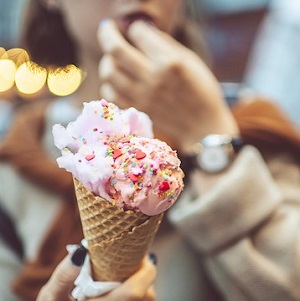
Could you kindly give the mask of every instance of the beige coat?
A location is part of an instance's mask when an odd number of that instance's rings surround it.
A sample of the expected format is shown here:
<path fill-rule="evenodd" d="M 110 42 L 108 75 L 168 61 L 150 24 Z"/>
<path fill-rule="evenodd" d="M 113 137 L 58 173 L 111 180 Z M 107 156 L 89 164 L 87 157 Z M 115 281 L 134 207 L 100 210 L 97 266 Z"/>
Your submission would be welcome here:
<path fill-rule="evenodd" d="M 299 240 L 300 220 L 300 168 L 290 156 L 285 154 L 271 157 L 266 164 L 257 149 L 251 146 L 245 146 L 228 171 L 221 175 L 213 176 L 198 172 L 193 173 L 192 183 L 169 213 L 168 218 L 183 236 L 179 237 L 173 230 L 161 231 L 153 248 L 158 254 L 158 301 L 172 300 L 209 301 L 229 300 L 234 301 L 285 301 L 300 300 L 300 244 Z"/>

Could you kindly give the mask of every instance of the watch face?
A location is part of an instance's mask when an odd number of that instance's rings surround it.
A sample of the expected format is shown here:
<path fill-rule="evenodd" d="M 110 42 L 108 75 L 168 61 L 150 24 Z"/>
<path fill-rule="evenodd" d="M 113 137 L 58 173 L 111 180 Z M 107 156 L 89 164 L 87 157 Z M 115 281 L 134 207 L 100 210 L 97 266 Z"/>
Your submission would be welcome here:
<path fill-rule="evenodd" d="M 210 147 L 203 150 L 200 156 L 198 156 L 198 163 L 201 168 L 206 171 L 211 172 L 217 172 L 221 170 L 228 165 L 229 161 L 228 155 L 227 154 L 223 147 L 217 146 L 215 147 Z"/>

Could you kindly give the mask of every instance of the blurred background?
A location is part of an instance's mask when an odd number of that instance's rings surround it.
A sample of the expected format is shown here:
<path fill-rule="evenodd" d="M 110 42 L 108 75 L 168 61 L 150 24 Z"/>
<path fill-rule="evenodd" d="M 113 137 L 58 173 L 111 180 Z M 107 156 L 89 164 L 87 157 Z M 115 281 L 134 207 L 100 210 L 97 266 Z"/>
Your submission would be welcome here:
<path fill-rule="evenodd" d="M 7 49 L 19 46 L 18 45 L 18 41 L 20 36 L 21 24 L 25 5 L 27 1 L 25 0 L 1 0 L 0 3 L 0 47 L 3 47 Z"/>
<path fill-rule="evenodd" d="M 203 34 L 210 56 L 210 66 L 223 87 L 224 93 L 229 102 L 235 100 L 240 93 L 248 93 L 255 92 L 276 102 L 290 115 L 294 122 L 300 125 L 299 115 L 300 111 L 300 87 L 297 73 L 300 66 L 300 54 L 298 50 L 300 46 L 300 1 L 296 0 L 190 0 L 191 8 L 195 18 L 199 23 L 199 33 Z M 27 0 L 0 0 L 0 56 L 2 60 L 8 58 L 7 50 L 19 47 L 19 38 L 22 27 L 22 19 L 25 5 Z M 79 70 L 75 70 L 72 78 L 73 86 L 67 91 L 59 91 L 59 89 L 48 89 L 46 79 L 47 75 L 44 70 L 40 70 L 41 76 L 39 86 L 26 90 L 21 91 L 20 96 L 29 99 L 34 99 L 38 92 L 42 91 L 54 95 L 64 95 L 71 94 L 78 86 L 82 78 Z M 5 93 L 5 99 L 10 89 L 9 84 L 1 89 L 1 82 L 4 83 L 4 76 L 0 66 L 0 98 Z M 24 71 L 24 76 L 29 74 Z M 27 56 L 22 54 L 23 59 Z"/>

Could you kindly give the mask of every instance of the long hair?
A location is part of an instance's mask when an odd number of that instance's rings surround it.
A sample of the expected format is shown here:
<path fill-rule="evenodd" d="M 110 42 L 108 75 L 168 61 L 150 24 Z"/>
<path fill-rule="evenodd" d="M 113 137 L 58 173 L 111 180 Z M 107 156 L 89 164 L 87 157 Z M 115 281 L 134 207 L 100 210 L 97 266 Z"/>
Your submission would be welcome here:
<path fill-rule="evenodd" d="M 59 10 L 53 9 L 48 9 L 37 0 L 30 0 L 23 28 L 22 41 L 22 45 L 29 53 L 33 61 L 43 66 L 64 66 L 70 64 L 78 65 L 78 57 L 76 51 L 76 43 L 69 33 L 66 26 L 62 15 Z M 208 61 L 208 55 L 200 28 L 192 15 L 194 13 L 190 6 L 187 5 L 185 21 L 177 29 L 174 35 L 174 38 L 187 47 L 193 50 L 206 61 Z"/>
<path fill-rule="evenodd" d="M 55 67 L 64 66 L 70 64 L 78 65 L 78 60 L 76 52 L 76 44 L 67 31 L 67 28 L 64 23 L 63 17 L 58 9 L 48 9 L 37 0 L 30 0 L 25 16 L 23 30 L 21 40 L 22 45 L 29 53 L 32 60 L 41 65 L 46 66 L 57 66 Z"/>

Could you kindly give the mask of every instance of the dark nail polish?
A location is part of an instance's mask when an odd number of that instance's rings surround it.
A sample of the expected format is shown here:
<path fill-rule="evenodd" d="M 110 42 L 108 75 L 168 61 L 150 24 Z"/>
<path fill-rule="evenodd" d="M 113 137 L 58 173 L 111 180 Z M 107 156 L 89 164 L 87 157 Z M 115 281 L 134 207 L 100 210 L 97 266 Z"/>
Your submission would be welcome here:
<path fill-rule="evenodd" d="M 76 266 L 79 267 L 83 265 L 84 261 L 87 251 L 81 244 L 73 254 L 71 258 L 71 262 Z"/>
<path fill-rule="evenodd" d="M 149 256 L 150 261 L 155 265 L 157 265 L 157 257 L 154 253 L 150 253 Z"/>

